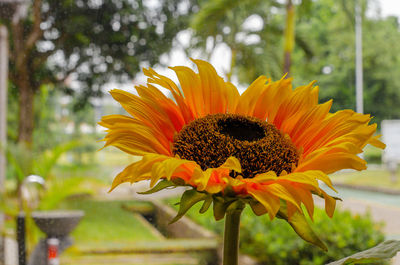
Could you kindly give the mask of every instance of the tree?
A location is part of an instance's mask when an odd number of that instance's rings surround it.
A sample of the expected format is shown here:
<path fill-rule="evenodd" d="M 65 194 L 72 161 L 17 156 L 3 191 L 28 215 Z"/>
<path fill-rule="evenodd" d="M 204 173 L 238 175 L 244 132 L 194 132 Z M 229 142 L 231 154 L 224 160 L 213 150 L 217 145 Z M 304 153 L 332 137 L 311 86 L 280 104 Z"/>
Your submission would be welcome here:
<path fill-rule="evenodd" d="M 282 1 L 272 0 L 260 0 L 242 1 L 236 0 L 232 1 L 226 0 L 208 0 L 200 2 L 201 10 L 195 15 L 191 24 L 195 31 L 195 34 L 192 41 L 195 45 L 195 48 L 201 47 L 206 51 L 207 41 L 211 39 L 214 47 L 222 43 L 226 44 L 231 50 L 231 69 L 227 72 L 228 80 L 233 73 L 237 74 L 241 82 L 248 83 L 254 80 L 260 75 L 267 75 L 274 78 L 281 78 L 283 74 L 289 71 L 291 63 L 291 54 L 293 49 L 294 43 L 307 54 L 311 53 L 306 40 L 299 36 L 295 35 L 295 7 L 290 0 L 285 5 Z M 308 0 L 303 0 L 296 8 L 300 17 L 310 14 L 312 1 Z M 248 27 L 249 21 L 258 20 L 259 28 Z"/>
<path fill-rule="evenodd" d="M 283 73 L 289 69 L 294 79 L 294 86 L 302 85 L 316 79 L 320 88 L 320 102 L 334 98 L 333 110 L 355 108 L 355 76 L 354 1 L 319 0 L 315 1 L 303 0 L 299 5 L 295 5 L 296 21 L 294 30 L 285 37 L 285 30 L 292 21 L 288 21 L 285 7 L 290 7 L 291 1 L 257 0 L 245 1 L 205 0 L 201 2 L 202 9 L 195 16 L 191 26 L 196 30 L 192 42 L 207 51 L 213 49 L 205 49 L 208 43 L 216 45 L 224 43 L 232 50 L 232 66 L 228 75 L 237 74 L 241 83 L 250 83 L 261 74 L 276 79 L 281 78 Z M 398 44 L 400 40 L 399 24 L 396 18 L 369 17 L 365 15 L 372 0 L 363 0 L 363 18 L 364 96 L 365 111 L 375 117 L 375 123 L 385 119 L 400 118 L 400 48 Z M 246 20 L 255 16 L 262 21 L 262 27 L 255 30 L 245 28 Z M 290 44 L 294 38 L 295 44 L 292 51 L 288 48 L 284 54 L 285 42 Z M 285 56 L 287 60 L 286 69 L 282 67 Z M 258 40 L 252 43 L 250 39 Z"/>
<path fill-rule="evenodd" d="M 282 8 L 283 5 L 274 1 L 253 0 L 251 1 L 208 0 L 200 2 L 201 9 L 193 18 L 191 25 L 195 31 L 192 40 L 195 48 L 201 48 L 211 55 L 216 47 L 221 44 L 227 45 L 231 52 L 231 65 L 226 74 L 229 80 L 234 73 L 238 75 L 240 81 L 247 82 L 255 75 L 262 71 L 275 75 L 280 75 L 282 71 L 280 62 L 282 57 L 276 54 L 276 49 L 282 50 L 274 37 L 277 32 L 282 33 L 283 26 L 275 23 L 275 18 L 271 12 L 271 8 Z M 249 19 L 257 20 L 262 27 L 247 27 L 246 23 Z M 212 43 L 212 49 L 206 49 L 208 41 Z M 256 39 L 249 42 L 252 37 Z M 265 62 L 270 60 L 270 65 Z"/>
<path fill-rule="evenodd" d="M 42 84 L 55 84 L 63 89 L 67 94 L 74 94 L 80 99 L 77 107 L 86 102 L 89 97 L 101 95 L 101 85 L 112 80 L 126 80 L 132 78 L 140 69 L 141 62 L 148 66 L 156 64 L 160 55 L 169 51 L 174 37 L 179 31 L 187 26 L 189 16 L 196 7 L 195 3 L 182 0 L 164 0 L 154 3 L 138 0 L 115 0 L 111 1 L 93 0 L 33 0 L 32 5 L 28 6 L 27 18 L 17 21 L 0 21 L 7 25 L 11 37 L 10 80 L 18 88 L 19 110 L 18 141 L 31 143 L 34 126 L 34 97 Z M 80 89 L 72 89 L 75 84 Z"/>
<path fill-rule="evenodd" d="M 313 2 L 313 16 L 300 19 L 297 26 L 297 34 L 301 36 L 307 36 L 309 45 L 313 52 L 312 58 L 307 60 L 304 52 L 298 49 L 294 51 L 293 72 L 295 81 L 300 84 L 317 78 L 320 89 L 321 102 L 334 98 L 333 110 L 349 108 L 355 109 L 355 64 L 354 31 L 354 2 L 343 1 L 339 3 L 333 0 L 321 0 Z M 371 1 L 363 1 L 363 60 L 364 82 L 364 99 L 365 111 L 375 117 L 374 121 L 379 123 L 383 119 L 391 119 L 400 118 L 400 48 L 397 44 L 400 40 L 399 24 L 394 17 L 383 18 L 378 16 L 372 17 L 365 15 Z"/>

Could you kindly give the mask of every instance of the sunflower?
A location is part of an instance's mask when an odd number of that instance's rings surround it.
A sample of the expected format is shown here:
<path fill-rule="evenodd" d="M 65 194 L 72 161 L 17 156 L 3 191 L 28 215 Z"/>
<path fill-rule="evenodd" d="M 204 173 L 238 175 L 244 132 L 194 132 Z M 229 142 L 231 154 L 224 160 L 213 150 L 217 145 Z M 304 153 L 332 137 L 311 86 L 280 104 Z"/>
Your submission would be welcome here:
<path fill-rule="evenodd" d="M 326 213 L 331 217 L 334 212 L 337 198 L 331 197 L 321 187 L 320 182 L 334 190 L 328 174 L 343 169 L 364 170 L 367 163 L 358 155 L 367 143 L 384 149 L 384 144 L 375 136 L 376 124 L 369 124 L 372 117 L 346 110 L 330 113 L 332 100 L 318 105 L 318 87 L 313 83 L 292 89 L 292 78 L 284 78 L 275 82 L 264 76 L 260 76 L 241 95 L 233 84 L 223 80 L 209 63 L 201 60 L 193 60 L 198 69 L 198 74 L 186 67 L 180 66 L 170 68 L 176 73 L 180 86 L 151 69 L 144 69 L 144 74 L 148 77 L 147 86 L 136 86 L 137 96 L 122 90 L 111 90 L 111 94 L 131 116 L 111 115 L 103 117 L 99 124 L 108 129 L 104 140 L 106 146 L 112 145 L 129 154 L 142 157 L 142 159 L 129 165 L 114 179 L 111 190 L 120 184 L 126 182 L 134 183 L 143 180 L 150 180 L 151 193 L 168 187 L 185 186 L 193 187 L 183 194 L 177 220 L 194 204 L 204 200 L 201 212 L 206 211 L 212 203 L 216 220 L 223 218 L 228 207 L 238 201 L 249 204 L 256 215 L 268 214 L 272 220 L 275 216 L 286 219 L 300 236 L 310 242 L 325 248 L 316 236 L 309 229 L 304 219 L 303 208 L 312 219 L 314 208 L 313 194 L 322 197 L 325 201 Z M 161 93 L 160 88 L 166 89 L 172 94 L 172 99 Z"/>

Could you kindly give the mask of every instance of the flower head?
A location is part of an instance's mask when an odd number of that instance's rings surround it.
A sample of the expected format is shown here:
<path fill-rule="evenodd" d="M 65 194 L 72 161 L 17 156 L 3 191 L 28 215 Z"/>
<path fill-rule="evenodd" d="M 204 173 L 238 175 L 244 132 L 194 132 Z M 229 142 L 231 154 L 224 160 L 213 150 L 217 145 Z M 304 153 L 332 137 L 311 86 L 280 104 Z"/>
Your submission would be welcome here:
<path fill-rule="evenodd" d="M 327 194 L 320 186 L 320 180 L 334 190 L 327 174 L 346 168 L 361 170 L 366 168 L 366 162 L 358 156 L 367 143 L 384 149 L 384 144 L 375 136 L 376 124 L 369 124 L 372 117 L 346 110 L 330 113 L 332 100 L 318 105 L 318 87 L 313 83 L 292 89 L 291 77 L 274 82 L 263 76 L 254 81 L 241 96 L 232 84 L 223 80 L 208 62 L 193 59 L 198 68 L 198 74 L 186 67 L 171 67 L 178 77 L 180 86 L 151 69 L 143 70 L 148 77 L 147 86 L 136 86 L 138 96 L 121 90 L 111 90 L 111 94 L 131 116 L 115 115 L 105 116 L 99 124 L 109 129 L 105 139 L 105 146 L 112 145 L 130 154 L 144 157 L 139 161 L 131 164 L 115 177 L 112 189 L 122 183 L 149 180 L 153 192 L 169 187 L 185 185 L 194 188 L 183 194 L 178 218 L 184 214 L 191 205 L 204 200 L 202 211 L 206 211 L 213 202 L 214 217 L 221 219 L 229 205 L 238 200 L 248 203 L 257 215 L 268 213 L 271 219 L 276 216 L 286 219 L 300 236 L 317 245 L 324 247 L 304 220 L 302 204 L 312 219 L 314 208 L 313 194 L 324 198 L 326 211 L 329 216 L 333 215 L 336 199 Z M 166 97 L 158 87 L 168 89 L 174 99 Z"/>

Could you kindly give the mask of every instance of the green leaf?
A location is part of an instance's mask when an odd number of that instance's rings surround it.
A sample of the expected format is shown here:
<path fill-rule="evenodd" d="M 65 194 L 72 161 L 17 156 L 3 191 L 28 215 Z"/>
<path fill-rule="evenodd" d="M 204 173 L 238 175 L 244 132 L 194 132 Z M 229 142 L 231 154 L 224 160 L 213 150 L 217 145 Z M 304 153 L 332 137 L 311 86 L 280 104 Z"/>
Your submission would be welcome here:
<path fill-rule="evenodd" d="M 33 168 L 33 172 L 38 175 L 43 177 L 45 180 L 49 177 L 51 172 L 54 168 L 61 156 L 67 152 L 78 147 L 83 146 L 83 143 L 77 140 L 73 140 L 56 146 L 50 149 L 43 152 L 36 157 L 32 154 L 30 155 L 34 158 L 33 160 L 34 162 L 32 166 Z"/>
<path fill-rule="evenodd" d="M 176 186 L 183 186 L 187 185 L 184 180 L 179 178 L 174 178 L 176 179 L 170 180 L 174 183 L 175 183 Z"/>
<path fill-rule="evenodd" d="M 374 247 L 364 251 L 354 254 L 350 256 L 334 262 L 329 263 L 328 265 L 342 265 L 360 264 L 373 262 L 379 260 L 388 259 L 394 257 L 396 253 L 400 251 L 400 241 L 396 240 L 388 240 Z"/>
<path fill-rule="evenodd" d="M 192 206 L 198 202 L 206 199 L 209 195 L 205 193 L 201 193 L 196 191 L 197 190 L 191 189 L 193 190 L 188 190 L 184 192 L 181 198 L 180 202 L 180 206 L 177 214 L 170 223 L 171 224 L 179 220 Z"/>
<path fill-rule="evenodd" d="M 285 219 L 292 227 L 297 234 L 304 240 L 310 243 L 319 247 L 325 251 L 327 251 L 328 250 L 326 246 L 320 239 L 312 229 L 308 223 L 304 214 L 298 211 L 292 215 L 290 219 L 288 217 L 286 204 L 282 203 L 279 211 L 277 215 L 278 218 Z"/>
<path fill-rule="evenodd" d="M 95 193 L 94 191 L 97 184 L 97 180 L 85 177 L 70 177 L 68 178 L 55 178 L 50 182 L 48 182 L 49 186 L 46 188 L 48 188 L 41 198 L 38 208 L 40 210 L 47 210 L 56 209 L 59 204 L 64 200 L 70 196 L 78 194 L 87 194 L 92 195 Z"/>
<path fill-rule="evenodd" d="M 223 219 L 225 215 L 226 211 L 230 204 L 231 204 L 236 200 L 224 200 L 223 198 L 219 197 L 214 197 L 213 200 L 213 207 L 214 217 L 217 221 Z"/>
<path fill-rule="evenodd" d="M 204 213 L 207 211 L 211 204 L 213 200 L 212 196 L 210 194 L 204 201 L 204 202 L 200 210 L 199 209 L 199 213 L 203 214 Z"/>
<path fill-rule="evenodd" d="M 0 146 L 1 152 L 5 152 L 4 153 L 11 168 L 13 169 L 16 176 L 21 183 L 24 179 L 24 178 L 31 174 L 38 174 L 32 170 L 33 161 L 33 157 L 32 150 L 23 142 L 15 144 L 10 143 L 6 146 Z"/>
<path fill-rule="evenodd" d="M 255 215 L 259 216 L 263 215 L 267 213 L 267 211 L 263 205 L 259 202 L 255 200 L 251 200 L 250 199 L 249 204 L 252 210 Z"/>
<path fill-rule="evenodd" d="M 174 182 L 166 180 L 161 180 L 163 181 L 158 182 L 153 188 L 147 191 L 142 192 L 138 192 L 138 194 L 146 195 L 147 194 L 151 194 L 159 191 L 169 187 L 176 187 L 176 184 Z"/>

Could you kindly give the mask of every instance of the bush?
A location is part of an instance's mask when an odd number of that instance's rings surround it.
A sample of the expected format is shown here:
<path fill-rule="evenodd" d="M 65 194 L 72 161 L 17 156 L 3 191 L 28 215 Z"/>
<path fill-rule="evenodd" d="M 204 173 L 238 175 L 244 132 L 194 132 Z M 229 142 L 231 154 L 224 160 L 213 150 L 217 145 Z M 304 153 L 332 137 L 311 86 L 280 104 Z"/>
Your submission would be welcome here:
<path fill-rule="evenodd" d="M 377 225 L 374 224 L 369 216 L 352 216 L 350 212 L 346 211 L 336 211 L 334 216 L 331 220 L 322 210 L 316 209 L 312 226 L 321 239 L 328 247 L 329 251 L 325 252 L 316 247 L 309 244 L 301 239 L 291 228 L 285 221 L 279 219 L 271 221 L 265 217 L 257 218 L 248 210 L 243 214 L 241 228 L 241 250 L 245 253 L 256 257 L 263 264 L 274 264 L 278 265 L 291 264 L 312 265 L 325 264 L 332 261 L 337 260 L 363 250 L 373 247 L 384 240 L 384 236 Z"/>
<path fill-rule="evenodd" d="M 243 213 L 241 221 L 240 238 L 240 252 L 256 257 L 260 264 L 270 265 L 284 265 L 288 264 L 295 265 L 299 264 L 304 265 L 314 265 L 325 264 L 332 261 L 337 260 L 355 253 L 372 247 L 378 244 L 384 240 L 384 236 L 380 229 L 381 225 L 373 223 L 369 215 L 359 216 L 360 215 L 353 216 L 350 212 L 337 210 L 332 219 L 327 216 L 323 210 L 315 208 L 313 228 L 327 246 L 329 251 L 325 252 L 314 246 L 304 241 L 295 233 L 287 222 L 276 218 L 271 222 L 267 216 L 256 217 L 252 212 L 249 207 L 246 207 Z M 197 213 L 201 205 L 196 205 L 187 213 L 190 217 L 200 224 L 217 233 L 222 237 L 223 229 L 223 221 L 216 222 L 212 216 L 211 209 L 204 214 Z"/>

